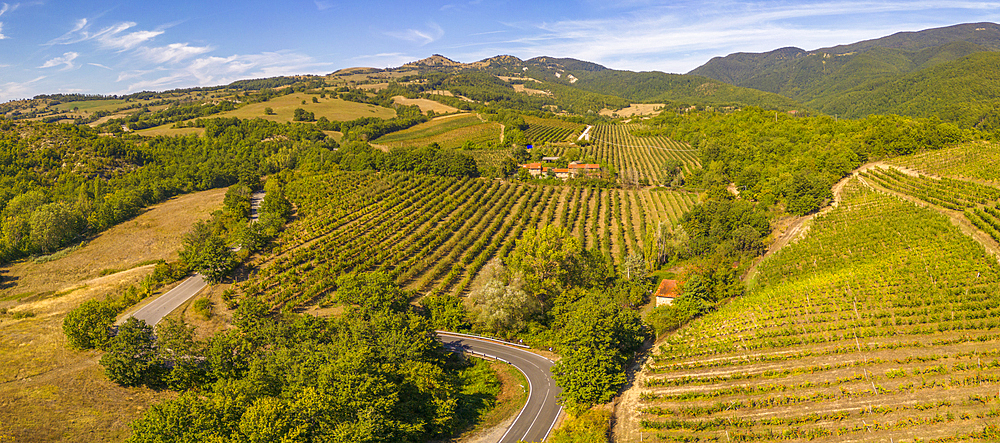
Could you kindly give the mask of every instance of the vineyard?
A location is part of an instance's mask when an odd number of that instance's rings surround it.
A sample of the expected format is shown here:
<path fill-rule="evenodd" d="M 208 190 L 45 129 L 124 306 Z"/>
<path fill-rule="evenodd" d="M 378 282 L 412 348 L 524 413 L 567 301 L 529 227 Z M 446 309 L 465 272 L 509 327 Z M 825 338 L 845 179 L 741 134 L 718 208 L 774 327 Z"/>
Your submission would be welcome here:
<path fill-rule="evenodd" d="M 955 211 L 962 211 L 965 217 L 976 227 L 1000 243 L 1000 207 L 997 202 L 1000 198 L 1000 189 L 971 182 L 944 177 L 937 179 L 920 174 L 910 175 L 893 168 L 874 168 L 861 174 L 864 178 L 881 187 L 899 193 L 911 196 L 932 204 Z"/>
<path fill-rule="evenodd" d="M 493 257 L 507 257 L 522 232 L 529 227 L 554 224 L 568 229 L 588 247 L 599 249 L 618 262 L 631 251 L 641 251 L 644 233 L 662 224 L 673 225 L 697 200 L 697 194 L 662 190 L 648 191 L 541 186 L 472 178 L 460 179 L 416 175 L 342 172 L 299 179 L 288 185 L 288 196 L 298 208 L 298 218 L 280 238 L 280 246 L 260 264 L 261 271 L 241 288 L 246 293 L 261 295 L 274 305 L 289 309 L 322 299 L 331 292 L 336 278 L 347 272 L 379 269 L 392 275 L 398 283 L 421 294 L 438 293 L 465 294 L 479 270 Z"/>
<path fill-rule="evenodd" d="M 976 142 L 900 157 L 892 160 L 892 163 L 928 173 L 939 175 L 944 175 L 997 182 L 1000 183 L 1000 156 L 1000 145 L 986 142 Z"/>
<path fill-rule="evenodd" d="M 855 178 L 845 187 L 841 206 L 816 218 L 808 236 L 785 248 L 762 263 L 747 295 L 686 326 L 660 346 L 636 382 L 642 393 L 634 421 L 641 427 L 643 441 L 774 441 L 778 440 L 855 441 L 996 441 L 1000 436 L 1000 266 L 979 244 L 961 234 L 944 215 L 871 189 Z"/>
<path fill-rule="evenodd" d="M 529 142 L 537 145 L 541 145 L 546 143 L 569 142 L 575 141 L 580 132 L 579 130 L 539 125 L 530 125 L 525 132 L 525 137 Z"/>
<path fill-rule="evenodd" d="M 685 144 L 673 141 L 663 137 L 637 137 L 630 134 L 639 125 L 628 124 L 624 125 L 597 125 L 592 130 L 592 144 L 583 150 L 598 161 L 615 167 L 620 178 L 634 177 L 647 179 L 651 184 L 664 184 L 664 163 L 671 158 L 682 162 L 685 175 L 700 166 L 698 151 Z"/>

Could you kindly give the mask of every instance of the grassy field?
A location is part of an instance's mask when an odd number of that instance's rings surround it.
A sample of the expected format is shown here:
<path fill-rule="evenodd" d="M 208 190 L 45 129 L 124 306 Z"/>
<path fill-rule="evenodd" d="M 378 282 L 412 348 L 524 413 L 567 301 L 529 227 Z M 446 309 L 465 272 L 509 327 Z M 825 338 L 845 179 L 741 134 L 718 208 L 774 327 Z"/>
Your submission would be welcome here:
<path fill-rule="evenodd" d="M 218 114 L 217 117 L 237 117 L 246 119 L 259 118 L 279 122 L 288 122 L 292 121 L 294 110 L 298 108 L 314 113 L 315 118 L 325 117 L 332 121 L 346 121 L 364 117 L 392 118 L 396 116 L 395 110 L 373 105 L 353 102 L 330 98 L 321 98 L 314 94 L 296 93 L 279 97 L 266 102 L 250 104 L 231 111 Z M 264 110 L 269 107 L 273 109 L 275 115 L 265 115 Z M 312 98 L 317 98 L 320 103 L 313 103 Z M 307 104 L 302 104 L 303 100 Z"/>
<path fill-rule="evenodd" d="M 485 144 L 489 142 L 499 142 L 501 127 L 497 122 L 484 122 L 473 114 L 460 114 L 440 117 L 405 130 L 392 133 L 375 140 L 376 143 L 390 147 L 404 146 L 408 147 L 425 146 L 433 143 L 437 143 L 446 148 L 456 148 L 462 146 L 467 139 L 479 144 Z"/>
<path fill-rule="evenodd" d="M 985 142 L 973 142 L 933 151 L 927 151 L 920 153 L 892 159 L 890 163 L 911 168 L 926 173 L 937 175 L 947 175 L 965 178 L 985 180 L 1000 183 L 1000 144 Z"/>
<path fill-rule="evenodd" d="M 637 116 L 657 114 L 666 106 L 662 104 L 633 104 L 626 108 L 616 110 L 604 109 L 600 111 L 600 115 L 612 117 L 623 117 L 625 118 Z"/>
<path fill-rule="evenodd" d="M 109 230 L 63 258 L 43 263 L 21 262 L 0 270 L 5 278 L 0 291 L 0 306 L 12 313 L 31 311 L 35 317 L 14 319 L 12 315 L 0 315 L 0 398 L 0 426 L 19 443 L 31 442 L 122 441 L 128 433 L 128 423 L 139 416 L 150 404 L 175 395 L 169 392 L 158 392 L 143 388 L 122 388 L 107 380 L 99 363 L 99 351 L 76 351 L 68 348 L 62 330 L 62 322 L 66 313 L 84 301 L 103 298 L 107 294 L 137 282 L 152 271 L 152 266 L 136 266 L 155 259 L 175 260 L 182 236 L 196 220 L 207 218 L 209 213 L 220 206 L 225 190 L 219 189 L 178 197 L 151 208 L 135 218 Z"/>
<path fill-rule="evenodd" d="M 62 111 L 72 110 L 72 109 L 77 108 L 81 111 L 97 112 L 98 111 L 112 111 L 117 109 L 127 102 L 124 100 L 88 100 L 86 101 L 78 101 L 62 103 L 53 107 Z"/>
<path fill-rule="evenodd" d="M 747 295 L 689 324 L 660 343 L 619 408 L 627 411 L 618 431 L 619 441 L 806 441 L 996 441 L 1000 414 L 1000 319 L 1000 268 L 995 257 L 962 233 L 942 214 L 872 189 L 856 178 L 845 187 L 842 205 L 816 218 L 807 236 L 763 261 Z"/>

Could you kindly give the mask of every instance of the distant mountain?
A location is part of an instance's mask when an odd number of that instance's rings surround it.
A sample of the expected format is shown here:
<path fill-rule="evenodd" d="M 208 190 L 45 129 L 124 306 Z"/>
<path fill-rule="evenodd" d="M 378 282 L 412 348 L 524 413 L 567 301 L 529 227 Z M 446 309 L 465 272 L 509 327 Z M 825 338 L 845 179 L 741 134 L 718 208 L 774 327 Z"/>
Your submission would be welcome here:
<path fill-rule="evenodd" d="M 688 74 L 701 75 L 731 84 L 780 94 L 827 113 L 841 111 L 845 107 L 832 103 L 843 103 L 846 96 L 856 97 L 859 91 L 872 90 L 907 75 L 959 60 L 974 54 L 1000 50 L 1000 25 L 992 23 L 972 23 L 932 29 L 916 32 L 901 32 L 882 38 L 808 51 L 790 47 L 764 53 L 738 53 L 715 58 Z M 869 108 L 872 113 L 890 112 L 886 109 Z M 866 106 L 851 106 L 859 112 Z M 848 116 L 861 116 L 854 112 L 847 112 Z"/>

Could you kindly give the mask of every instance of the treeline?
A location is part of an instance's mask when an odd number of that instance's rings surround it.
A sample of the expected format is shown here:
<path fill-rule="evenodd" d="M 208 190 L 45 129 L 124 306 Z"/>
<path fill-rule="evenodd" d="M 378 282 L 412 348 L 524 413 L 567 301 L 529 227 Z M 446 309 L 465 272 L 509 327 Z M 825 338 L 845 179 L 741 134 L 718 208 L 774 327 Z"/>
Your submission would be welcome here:
<path fill-rule="evenodd" d="M 273 123 L 262 120 L 212 119 L 203 122 L 206 128 L 205 136 L 143 138 L 136 136 L 105 137 L 86 126 L 2 122 L 0 137 L 0 263 L 35 254 L 46 254 L 135 216 L 142 208 L 178 194 L 237 184 L 241 177 L 258 176 L 304 163 L 316 169 L 332 167 L 333 141 L 325 139 L 325 134 L 310 125 Z"/>
<path fill-rule="evenodd" d="M 144 129 L 170 123 L 175 123 L 195 118 L 204 117 L 227 111 L 233 110 L 237 107 L 232 101 L 224 100 L 214 105 L 207 105 L 199 103 L 184 105 L 173 105 L 159 111 L 152 112 L 145 106 L 138 112 L 119 119 L 111 119 L 97 127 L 103 131 L 110 133 L 121 133 L 125 130 L 123 126 L 133 131 Z"/>
<path fill-rule="evenodd" d="M 473 158 L 460 150 L 441 148 L 437 143 L 424 147 L 411 148 L 401 147 L 394 148 L 387 152 L 376 149 L 364 142 L 350 142 L 341 147 L 331 157 L 332 162 L 338 164 L 340 169 L 352 171 L 372 170 L 390 172 L 410 172 L 437 175 L 449 177 L 478 177 L 480 173 Z"/>
<path fill-rule="evenodd" d="M 497 390 L 482 380 L 489 375 L 485 365 L 466 362 L 443 350 L 427 320 L 410 309 L 408 293 L 395 286 L 390 278 L 377 273 L 348 274 L 337 279 L 339 300 L 348 307 L 343 315 L 327 318 L 287 313 L 273 313 L 255 298 L 241 298 L 233 316 L 234 327 L 202 341 L 195 338 L 194 328 L 169 318 L 155 329 L 131 317 L 111 336 L 104 337 L 102 363 L 109 378 L 125 386 L 143 385 L 182 392 L 177 398 L 154 405 L 133 423 L 129 442 L 188 441 L 352 441 L 361 442 L 390 441 L 411 442 L 447 438 L 468 427 L 496 400 Z"/>
<path fill-rule="evenodd" d="M 397 117 L 390 119 L 384 119 L 376 117 L 364 117 L 344 122 L 330 121 L 324 117 L 320 117 L 316 124 L 317 128 L 323 130 L 343 132 L 346 140 L 359 140 L 363 141 L 372 140 L 392 132 L 399 131 L 429 121 L 430 117 L 423 115 L 417 105 L 397 105 L 396 109 Z"/>
<path fill-rule="evenodd" d="M 831 197 L 830 189 L 835 182 L 860 165 L 872 160 L 943 147 L 977 138 L 978 132 L 935 119 L 919 119 L 892 115 L 872 116 L 859 120 L 837 119 L 829 116 L 799 117 L 776 111 L 749 108 L 733 113 L 697 112 L 683 114 L 665 112 L 650 121 L 655 133 L 688 143 L 700 150 L 702 167 L 686 177 L 689 183 L 708 188 L 725 186 L 733 182 L 743 198 L 761 202 L 768 206 L 780 203 L 788 213 L 801 215 L 817 210 Z"/>

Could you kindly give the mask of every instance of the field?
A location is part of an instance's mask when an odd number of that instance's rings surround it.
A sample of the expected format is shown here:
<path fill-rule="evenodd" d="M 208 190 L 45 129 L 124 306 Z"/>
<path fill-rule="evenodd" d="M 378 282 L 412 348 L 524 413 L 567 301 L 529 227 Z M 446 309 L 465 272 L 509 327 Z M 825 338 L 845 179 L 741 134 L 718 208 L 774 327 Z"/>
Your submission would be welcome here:
<path fill-rule="evenodd" d="M 809 235 L 763 261 L 747 295 L 684 327 L 660 345 L 637 380 L 638 403 L 620 431 L 627 441 L 837 441 L 997 441 L 1000 422 L 1000 268 L 995 257 L 955 228 L 946 216 L 868 187 L 856 178 L 846 185 L 841 206 L 815 219 Z"/>
<path fill-rule="evenodd" d="M 137 134 L 147 136 L 179 136 L 195 134 L 200 136 L 205 132 L 204 128 L 194 128 L 190 127 L 180 128 L 172 128 L 173 123 L 163 125 L 136 131 L 134 132 Z"/>
<path fill-rule="evenodd" d="M 389 147 L 420 147 L 435 143 L 446 148 L 456 148 L 462 146 L 466 140 L 470 140 L 477 144 L 484 145 L 491 142 L 499 142 L 501 131 L 500 124 L 493 122 L 484 122 L 477 116 L 473 114 L 456 114 L 437 118 L 401 131 L 391 133 L 372 141 L 375 143 Z"/>
<path fill-rule="evenodd" d="M 119 100 L 114 99 L 110 100 L 95 100 L 68 102 L 53 106 L 60 111 L 66 111 L 78 108 L 80 112 L 87 111 L 91 112 L 104 111 L 112 111 L 117 109 L 127 103 L 123 100 Z"/>
<path fill-rule="evenodd" d="M 666 105 L 662 104 L 633 104 L 626 108 L 616 110 L 604 109 L 600 111 L 600 115 L 603 115 L 611 117 L 623 117 L 625 118 L 644 115 L 650 115 L 659 113 Z"/>
<path fill-rule="evenodd" d="M 259 118 L 279 122 L 288 122 L 292 121 L 294 110 L 300 108 L 313 113 L 317 119 L 324 117 L 332 121 L 348 121 L 363 117 L 395 118 L 395 110 L 373 105 L 347 101 L 331 98 L 321 98 L 315 94 L 294 93 L 272 99 L 266 102 L 249 104 L 234 110 L 218 114 L 213 117 L 237 117 L 246 119 Z M 269 107 L 273 109 L 274 115 L 265 115 L 264 110 Z M 312 98 L 317 98 L 320 103 L 313 103 Z M 307 104 L 302 104 L 303 100 Z"/>
<path fill-rule="evenodd" d="M 955 146 L 939 150 L 929 151 L 902 157 L 891 160 L 892 164 L 908 167 L 928 174 L 952 176 L 969 179 L 976 179 L 1000 183 L 1000 156 L 1000 144 L 985 142 L 975 142 Z"/>
<path fill-rule="evenodd" d="M 562 120 L 541 118 L 529 116 L 524 116 L 525 121 L 528 125 L 528 129 L 525 132 L 525 136 L 529 142 L 539 145 L 546 143 L 571 142 L 575 141 L 583 131 L 585 126 L 581 124 L 568 122 Z"/>
<path fill-rule="evenodd" d="M 393 96 L 393 102 L 403 105 L 416 105 L 426 114 L 429 110 L 439 114 L 458 112 L 458 109 L 433 100 L 423 98 L 411 99 L 401 96 Z"/>
<path fill-rule="evenodd" d="M 617 171 L 620 178 L 645 178 L 652 184 L 667 184 L 662 181 L 664 174 L 663 165 L 669 158 L 683 162 L 683 171 L 687 173 L 700 165 L 697 150 L 685 144 L 673 141 L 663 137 L 635 137 L 630 132 L 640 126 L 633 124 L 624 125 L 597 125 L 591 131 L 593 144 L 584 148 L 584 152 L 599 161 L 613 166 Z"/>
<path fill-rule="evenodd" d="M 0 306 L 15 312 L 31 311 L 35 316 L 16 320 L 10 315 L 0 315 L 0 354 L 4 363 L 0 366 L 0 427 L 13 435 L 16 442 L 83 441 L 122 441 L 128 433 L 128 423 L 137 417 L 151 404 L 175 394 L 140 388 L 123 388 L 107 380 L 99 363 L 100 353 L 96 351 L 76 351 L 68 348 L 62 330 L 62 321 L 67 312 L 86 300 L 99 299 L 126 286 L 137 282 L 152 271 L 152 266 L 137 266 L 155 259 L 176 260 L 182 236 L 196 220 L 203 219 L 220 206 L 225 190 L 220 189 L 178 197 L 153 207 L 135 218 L 113 228 L 62 258 L 42 263 L 21 262 L 0 270 L 6 278 L 0 293 Z"/>
<path fill-rule="evenodd" d="M 381 269 L 391 274 L 398 283 L 421 294 L 444 293 L 464 295 L 483 266 L 493 257 L 506 257 L 523 231 L 534 226 L 555 225 L 567 228 L 589 247 L 597 248 L 617 261 L 630 251 L 641 251 L 644 231 L 661 223 L 674 224 L 697 199 L 697 194 L 666 191 L 633 191 L 541 186 L 477 179 L 458 179 L 402 174 L 337 173 L 305 178 L 289 184 L 289 196 L 299 209 L 299 217 L 280 238 L 281 246 L 261 263 L 258 277 L 241 288 L 244 292 L 261 295 L 273 305 L 292 310 L 322 300 L 330 293 L 332 280 L 345 272 Z"/>

